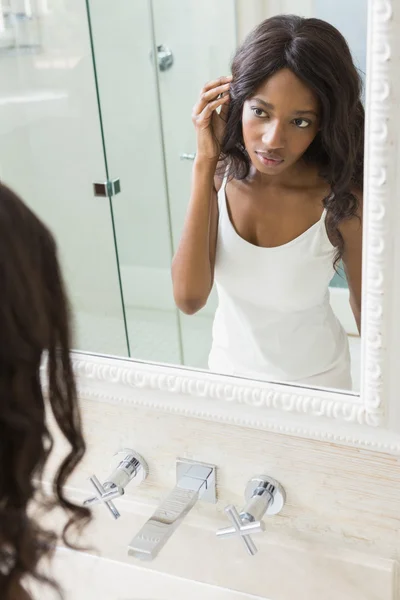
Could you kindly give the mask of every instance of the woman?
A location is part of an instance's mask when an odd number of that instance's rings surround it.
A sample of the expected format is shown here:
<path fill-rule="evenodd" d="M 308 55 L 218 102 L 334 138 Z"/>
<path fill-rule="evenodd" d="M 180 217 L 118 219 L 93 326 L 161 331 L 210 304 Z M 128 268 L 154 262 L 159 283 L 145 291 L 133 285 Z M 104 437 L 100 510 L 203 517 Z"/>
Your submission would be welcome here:
<path fill-rule="evenodd" d="M 265 20 L 250 34 L 236 53 L 232 63 L 232 75 L 208 83 L 203 89 L 192 116 L 197 135 L 197 151 L 193 171 L 191 196 L 181 240 L 172 265 L 174 295 L 177 306 L 186 314 L 193 314 L 205 305 L 215 279 L 219 300 L 213 327 L 213 343 L 209 359 L 210 370 L 227 374 L 285 381 L 312 386 L 351 388 L 350 357 L 347 337 L 329 304 L 328 286 L 339 260 L 343 262 L 350 290 L 350 302 L 359 330 L 361 310 L 361 261 L 362 239 L 361 214 L 363 174 L 364 110 L 360 99 L 361 81 L 345 39 L 333 26 L 318 19 L 281 15 Z"/>
<path fill-rule="evenodd" d="M 64 494 L 63 487 L 68 477 L 82 458 L 85 451 L 75 384 L 69 353 L 71 345 L 68 306 L 53 237 L 43 224 L 15 194 L 4 185 L 0 185 L 0 466 L 0 598 L 4 600 L 24 600 L 30 597 L 23 584 L 29 578 L 49 583 L 48 579 L 41 577 L 39 563 L 44 557 L 51 556 L 57 541 L 56 534 L 45 529 L 28 514 L 28 508 L 34 496 L 47 510 L 58 505 L 65 509 L 71 518 L 63 533 L 63 540 L 67 545 L 66 532 L 71 525 L 82 525 L 89 520 L 90 514 L 88 510 L 69 501 Z M 39 499 L 40 481 L 44 468 L 52 450 L 53 439 L 46 423 L 45 409 L 51 409 L 57 424 L 70 447 L 68 453 L 59 466 L 53 483 L 54 497 Z M 47 358 L 41 382 L 40 367 L 43 357 Z"/>

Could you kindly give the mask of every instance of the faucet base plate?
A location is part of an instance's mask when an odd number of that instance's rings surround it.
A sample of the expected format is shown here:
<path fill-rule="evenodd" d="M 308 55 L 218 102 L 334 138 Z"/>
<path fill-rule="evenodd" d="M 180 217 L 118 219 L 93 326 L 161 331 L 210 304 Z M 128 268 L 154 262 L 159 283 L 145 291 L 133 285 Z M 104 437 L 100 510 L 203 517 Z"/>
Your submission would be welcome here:
<path fill-rule="evenodd" d="M 216 479 L 216 466 L 187 459 L 178 458 L 176 464 L 176 480 L 179 481 L 185 476 L 192 477 L 196 479 L 203 479 L 205 469 L 210 469 L 211 473 L 207 480 L 207 488 L 201 496 L 201 501 L 216 504 L 217 502 Z"/>

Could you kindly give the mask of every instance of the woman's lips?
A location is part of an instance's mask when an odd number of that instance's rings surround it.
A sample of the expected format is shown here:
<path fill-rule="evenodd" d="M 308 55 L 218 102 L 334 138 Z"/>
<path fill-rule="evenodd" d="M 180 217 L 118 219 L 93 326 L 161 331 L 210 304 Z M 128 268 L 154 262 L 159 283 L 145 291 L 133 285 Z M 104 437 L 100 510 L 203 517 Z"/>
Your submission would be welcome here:
<path fill-rule="evenodd" d="M 276 159 L 270 158 L 266 155 L 263 154 L 256 151 L 256 153 L 261 162 L 265 165 L 274 167 L 280 165 L 283 161 L 283 159 Z"/>

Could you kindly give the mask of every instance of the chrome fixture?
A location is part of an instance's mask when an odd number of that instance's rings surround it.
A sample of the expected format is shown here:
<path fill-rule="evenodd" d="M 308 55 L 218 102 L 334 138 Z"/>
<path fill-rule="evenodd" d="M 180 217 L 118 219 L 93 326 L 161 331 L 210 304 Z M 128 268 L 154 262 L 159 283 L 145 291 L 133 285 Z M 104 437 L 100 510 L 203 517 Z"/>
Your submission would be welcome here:
<path fill-rule="evenodd" d="M 171 68 L 174 62 L 173 54 L 169 47 L 163 44 L 157 46 L 157 60 L 158 66 L 160 71 L 163 72 Z M 150 56 L 151 61 L 153 61 L 153 53 L 151 50 Z"/>
<path fill-rule="evenodd" d="M 240 514 L 233 505 L 229 505 L 225 508 L 225 512 L 232 522 L 233 526 L 217 530 L 217 536 L 223 538 L 235 537 L 239 536 L 242 540 L 249 554 L 254 556 L 258 551 L 252 539 L 250 534 L 260 533 L 265 531 L 265 525 L 262 520 L 265 515 L 277 515 L 282 509 L 286 500 L 285 492 L 282 486 L 275 480 L 268 476 L 262 475 L 251 478 L 246 487 L 245 494 L 246 504 Z"/>
<path fill-rule="evenodd" d="M 144 560 L 153 560 L 157 555 L 185 517 L 199 500 L 216 504 L 216 467 L 211 465 L 196 462 L 185 459 L 177 459 L 176 476 L 177 483 L 175 487 L 131 542 L 128 547 L 128 555 Z"/>
<path fill-rule="evenodd" d="M 83 504 L 89 506 L 103 503 L 107 508 L 115 519 L 119 518 L 120 514 L 112 501 L 116 498 L 121 497 L 125 492 L 125 487 L 132 481 L 135 486 L 140 485 L 146 478 L 148 474 L 148 468 L 147 464 L 141 455 L 130 449 L 122 449 L 115 454 L 113 458 L 111 467 L 112 473 L 102 485 L 96 476 L 92 475 L 89 479 L 96 492 L 96 495 L 85 500 Z"/>
<path fill-rule="evenodd" d="M 95 197 L 111 197 L 116 195 L 121 192 L 121 185 L 119 179 L 115 179 L 111 180 L 107 180 L 102 182 L 93 182 L 93 187 Z"/>

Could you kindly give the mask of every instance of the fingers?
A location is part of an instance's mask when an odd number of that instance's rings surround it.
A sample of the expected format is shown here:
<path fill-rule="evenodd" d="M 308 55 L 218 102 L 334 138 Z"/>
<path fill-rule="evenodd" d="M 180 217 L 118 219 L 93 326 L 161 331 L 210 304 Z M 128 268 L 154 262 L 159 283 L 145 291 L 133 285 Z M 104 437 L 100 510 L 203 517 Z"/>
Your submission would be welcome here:
<path fill-rule="evenodd" d="M 202 94 L 213 88 L 224 85 L 224 84 L 229 83 L 233 80 L 231 75 L 228 76 L 224 76 L 212 81 L 205 84 L 202 89 L 200 93 L 201 94 Z"/>
<path fill-rule="evenodd" d="M 199 115 L 204 109 L 208 103 L 218 99 L 218 95 L 219 96 L 228 92 L 232 78 L 232 76 L 222 77 L 218 79 L 208 83 L 202 88 L 200 98 L 196 105 L 194 106 L 193 111 L 193 115 Z"/>
<path fill-rule="evenodd" d="M 230 82 L 216 87 L 202 94 L 200 101 L 204 101 L 206 103 L 210 101 L 211 100 L 217 99 L 217 97 L 221 95 L 225 92 L 229 90 L 230 86 Z"/>
<path fill-rule="evenodd" d="M 193 113 L 193 120 L 196 125 L 201 127 L 202 125 L 206 127 L 208 126 L 213 113 L 217 109 L 229 103 L 229 94 L 219 97 L 215 100 L 208 102 L 200 113 Z"/>
<path fill-rule="evenodd" d="M 227 101 L 226 102 L 222 104 L 221 109 L 219 113 L 220 118 L 223 119 L 224 122 L 227 122 L 228 118 L 229 108 L 229 103 L 230 97 L 228 93 L 227 97 Z"/>
<path fill-rule="evenodd" d="M 230 83 L 215 87 L 206 92 L 202 94 L 198 102 L 195 106 L 193 110 L 194 114 L 200 114 L 209 103 L 218 99 L 229 90 Z"/>

